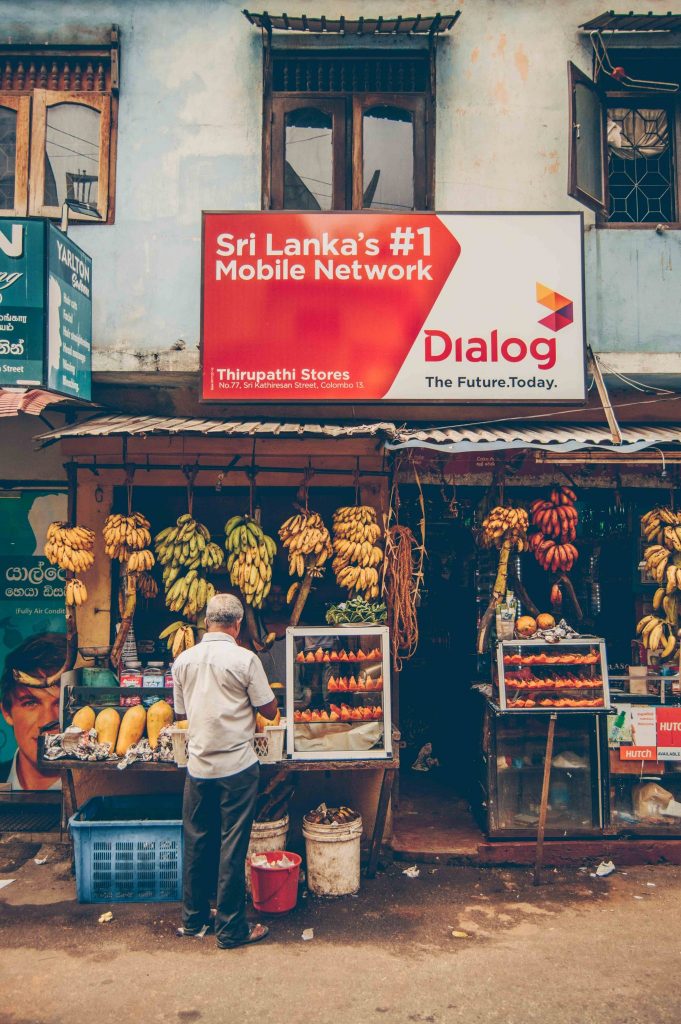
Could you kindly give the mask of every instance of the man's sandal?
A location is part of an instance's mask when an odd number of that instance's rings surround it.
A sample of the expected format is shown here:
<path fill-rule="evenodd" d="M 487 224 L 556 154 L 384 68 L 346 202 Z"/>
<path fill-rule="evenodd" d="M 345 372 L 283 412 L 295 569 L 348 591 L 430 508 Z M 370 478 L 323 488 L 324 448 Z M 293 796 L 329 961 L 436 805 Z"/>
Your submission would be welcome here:
<path fill-rule="evenodd" d="M 247 937 L 242 941 L 231 943 L 226 943 L 216 942 L 219 949 L 231 949 L 250 944 L 260 941 L 266 938 L 269 933 L 269 928 L 260 924 L 256 924 L 250 929 Z"/>

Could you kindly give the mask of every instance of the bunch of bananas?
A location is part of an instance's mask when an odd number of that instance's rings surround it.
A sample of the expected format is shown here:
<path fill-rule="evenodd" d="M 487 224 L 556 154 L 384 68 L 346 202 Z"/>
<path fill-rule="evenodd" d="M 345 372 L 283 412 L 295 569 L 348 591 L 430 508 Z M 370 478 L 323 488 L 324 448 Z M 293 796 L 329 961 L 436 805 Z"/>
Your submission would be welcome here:
<path fill-rule="evenodd" d="M 283 523 L 278 532 L 283 546 L 288 552 L 289 575 L 304 577 L 307 571 L 316 576 L 321 576 L 323 565 L 333 553 L 330 534 L 319 513 L 307 511 L 292 516 Z"/>
<path fill-rule="evenodd" d="M 112 559 L 117 558 L 121 562 L 127 562 L 132 552 L 148 548 L 151 543 L 150 523 L 142 513 L 132 512 L 128 517 L 118 513 L 109 515 L 106 519 L 103 528 L 103 533 L 106 554 Z"/>
<path fill-rule="evenodd" d="M 261 526 L 249 516 L 232 516 L 225 526 L 225 547 L 228 555 L 227 566 L 232 584 L 240 589 L 247 603 L 255 608 L 261 608 L 271 588 L 273 563 L 277 548 L 274 540 L 264 533 Z"/>
<path fill-rule="evenodd" d="M 151 550 L 145 548 L 138 551 L 132 551 L 127 562 L 127 568 L 129 572 L 147 572 L 154 566 L 155 562 L 154 556 Z"/>
<path fill-rule="evenodd" d="M 157 560 L 163 567 L 163 578 L 166 606 L 173 612 L 181 611 L 185 617 L 194 618 L 199 616 L 215 592 L 214 586 L 201 574 L 201 570 L 218 568 L 225 559 L 220 546 L 211 540 L 211 535 L 206 526 L 193 518 L 191 514 L 186 513 L 178 517 L 175 526 L 164 529 L 154 538 Z"/>
<path fill-rule="evenodd" d="M 143 571 L 138 573 L 137 578 L 137 589 L 146 600 L 154 600 L 158 595 L 158 585 L 152 575 L 149 572 Z"/>
<path fill-rule="evenodd" d="M 333 551 L 335 555 L 332 565 L 338 585 L 358 596 L 362 596 L 367 600 L 378 598 L 380 592 L 378 567 L 383 559 L 383 549 L 378 543 L 382 532 L 377 520 L 376 512 L 370 505 L 340 507 L 333 514 Z"/>
<path fill-rule="evenodd" d="M 541 532 L 536 532 L 529 537 L 529 548 L 534 554 L 537 561 L 547 572 L 569 572 L 579 556 L 578 549 L 570 542 L 560 543 L 549 537 L 545 537 Z"/>
<path fill-rule="evenodd" d="M 87 590 L 85 584 L 76 577 L 66 580 L 65 593 L 66 604 L 70 606 L 81 606 L 87 599 Z"/>
<path fill-rule="evenodd" d="M 575 506 L 576 498 L 575 492 L 570 488 L 553 485 L 550 500 L 536 499 L 530 506 L 532 524 L 537 527 L 544 536 L 557 540 L 561 543 L 572 542 L 576 539 L 576 528 L 578 520 L 578 513 Z"/>
<path fill-rule="evenodd" d="M 167 639 L 167 647 L 171 652 L 173 659 L 177 657 L 183 650 L 193 647 L 195 643 L 195 635 L 192 625 L 181 620 L 172 623 L 163 630 L 159 635 L 159 639 Z"/>
<path fill-rule="evenodd" d="M 669 657 L 674 651 L 677 640 L 675 627 L 668 621 L 652 613 L 643 617 L 637 625 L 636 632 L 640 634 L 644 647 L 651 652 L 657 652 L 663 659 Z"/>
<path fill-rule="evenodd" d="M 50 524 L 47 530 L 44 553 L 49 562 L 71 572 L 83 572 L 90 568 L 94 562 L 94 555 L 92 551 L 94 544 L 95 536 L 92 531 L 82 526 L 69 527 L 67 523 L 58 521 Z"/>
<path fill-rule="evenodd" d="M 203 610 L 208 602 L 216 593 L 214 585 L 199 575 L 196 569 L 191 569 L 183 576 L 179 577 L 166 589 L 165 602 L 170 611 L 175 612 L 181 611 L 185 616 L 196 618 Z"/>
<path fill-rule="evenodd" d="M 645 547 L 644 554 L 645 566 L 648 574 L 658 583 L 662 583 L 665 578 L 669 561 L 672 557 L 671 553 L 666 547 L 656 544 Z"/>
<path fill-rule="evenodd" d="M 675 528 L 681 526 L 681 513 L 672 511 L 669 507 L 656 507 L 642 516 L 641 521 L 642 531 L 648 543 L 654 545 L 664 545 L 673 550 L 681 551 L 681 547 L 675 545 L 681 542 Z M 671 528 L 668 534 L 666 528 Z M 672 537 L 677 537 L 676 543 Z"/>
<path fill-rule="evenodd" d="M 522 508 L 514 508 L 498 506 L 492 509 L 483 521 L 480 537 L 480 543 L 483 548 L 501 548 L 505 540 L 510 540 L 513 547 L 520 551 L 527 550 L 527 530 L 529 525 L 527 512 Z"/>
<path fill-rule="evenodd" d="M 171 583 L 179 576 L 184 566 L 188 569 L 217 569 L 223 564 L 224 556 L 221 547 L 211 540 L 211 534 L 205 525 L 197 521 L 189 514 L 185 513 L 178 518 L 175 526 L 164 529 L 154 538 L 157 560 L 168 572 L 164 572 L 164 583 Z"/>

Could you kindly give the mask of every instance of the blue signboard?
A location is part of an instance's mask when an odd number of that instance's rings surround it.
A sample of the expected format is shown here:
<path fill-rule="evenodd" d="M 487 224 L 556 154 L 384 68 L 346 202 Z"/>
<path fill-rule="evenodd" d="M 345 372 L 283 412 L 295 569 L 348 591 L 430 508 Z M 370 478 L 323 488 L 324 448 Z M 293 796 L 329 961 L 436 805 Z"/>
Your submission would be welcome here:
<path fill-rule="evenodd" d="M 87 400 L 91 398 L 92 313 L 92 262 L 89 256 L 50 222 L 42 219 L 20 219 L 0 218 L 0 386 L 44 388 L 62 395 Z"/>

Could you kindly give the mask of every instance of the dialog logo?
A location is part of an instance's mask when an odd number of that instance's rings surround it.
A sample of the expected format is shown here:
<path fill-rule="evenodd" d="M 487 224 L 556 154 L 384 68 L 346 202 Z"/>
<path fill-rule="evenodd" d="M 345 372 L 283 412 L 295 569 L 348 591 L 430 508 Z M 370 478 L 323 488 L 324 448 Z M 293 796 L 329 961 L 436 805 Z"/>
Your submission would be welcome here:
<path fill-rule="evenodd" d="M 551 310 L 550 314 L 538 320 L 538 323 L 547 327 L 552 331 L 559 331 L 573 323 L 573 301 L 543 284 L 536 282 L 536 299 L 539 304 Z"/>

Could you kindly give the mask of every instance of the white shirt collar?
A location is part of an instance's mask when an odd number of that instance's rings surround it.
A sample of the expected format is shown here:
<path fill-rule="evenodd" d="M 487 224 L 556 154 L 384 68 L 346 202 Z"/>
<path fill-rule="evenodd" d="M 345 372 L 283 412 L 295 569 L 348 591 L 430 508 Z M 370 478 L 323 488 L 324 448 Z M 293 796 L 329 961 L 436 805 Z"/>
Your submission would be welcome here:
<path fill-rule="evenodd" d="M 17 749 L 14 754 L 10 771 L 6 781 L 9 785 L 11 791 L 25 791 L 18 777 L 17 770 L 17 761 L 19 750 Z M 62 787 L 62 780 L 59 776 L 52 785 L 47 789 L 52 790 L 60 790 Z"/>
<path fill-rule="evenodd" d="M 215 631 L 216 632 L 205 633 L 201 642 L 226 641 L 236 644 L 235 638 L 231 635 L 226 633 Z"/>

